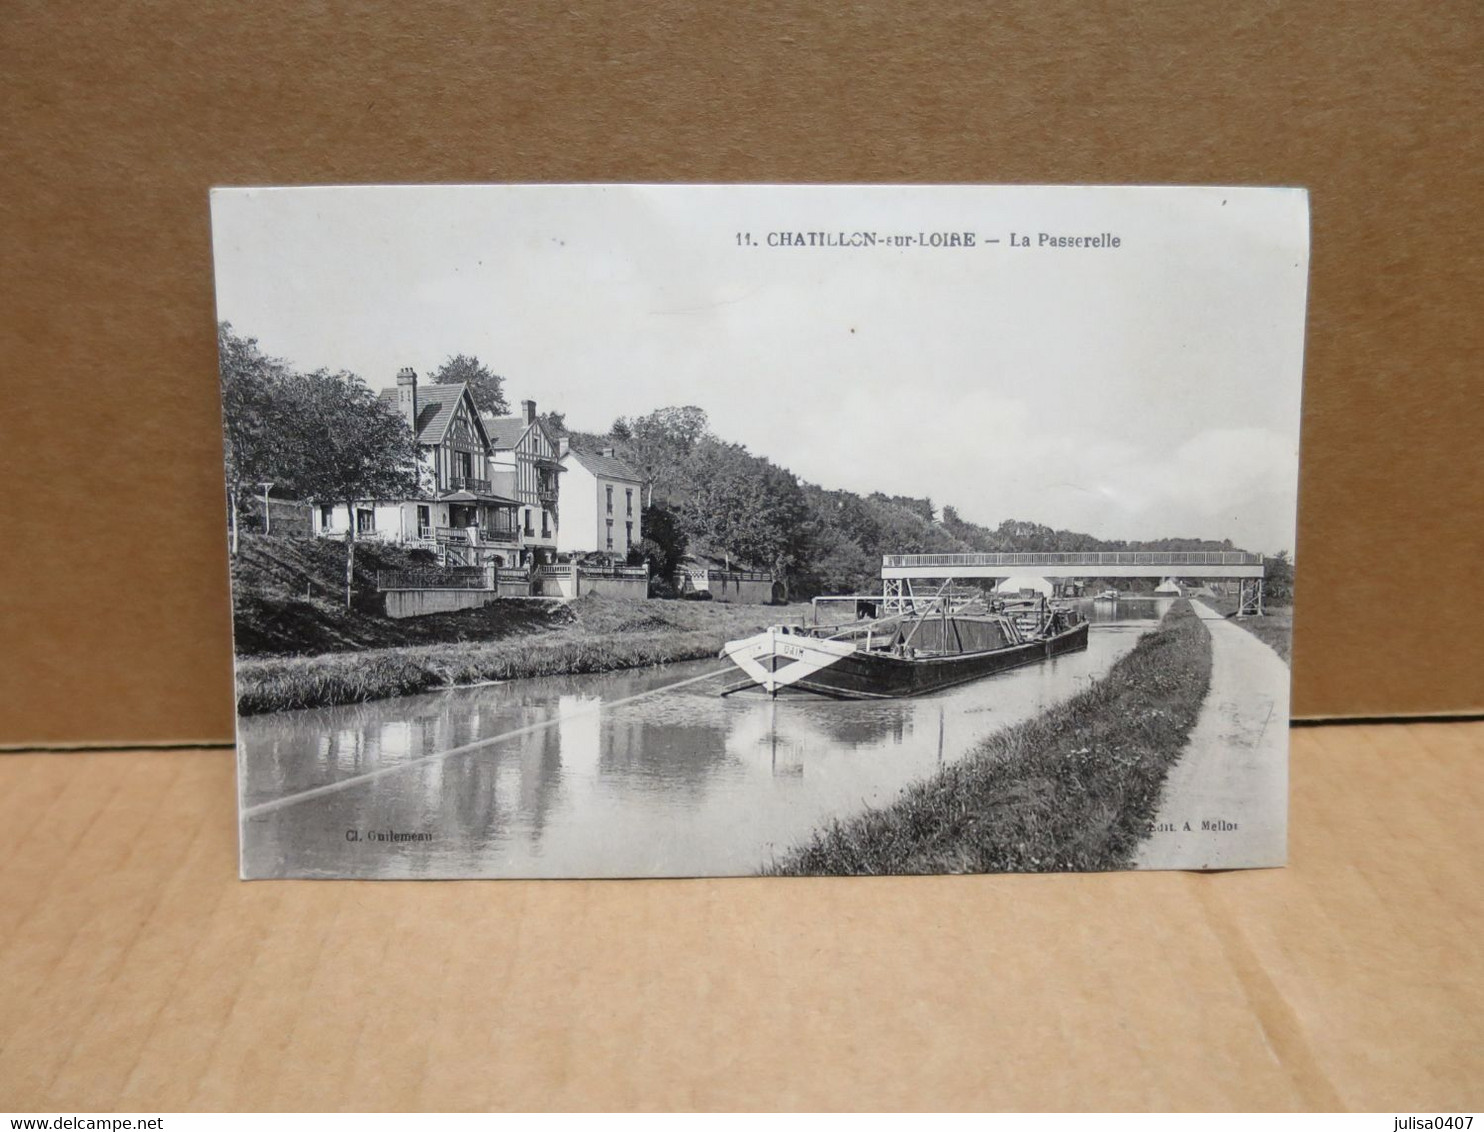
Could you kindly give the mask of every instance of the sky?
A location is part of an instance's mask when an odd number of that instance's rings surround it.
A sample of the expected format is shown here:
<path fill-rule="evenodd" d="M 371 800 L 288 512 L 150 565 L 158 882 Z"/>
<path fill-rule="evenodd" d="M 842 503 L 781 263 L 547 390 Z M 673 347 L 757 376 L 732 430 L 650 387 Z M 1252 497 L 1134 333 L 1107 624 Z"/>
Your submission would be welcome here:
<path fill-rule="evenodd" d="M 212 201 L 218 316 L 298 368 L 349 369 L 380 389 L 405 365 L 426 376 L 451 354 L 473 354 L 505 379 L 506 399 L 564 412 L 570 428 L 603 433 L 615 419 L 670 405 L 700 405 L 716 432 L 824 487 L 927 497 L 989 527 L 1011 517 L 1111 538 L 1221 537 L 1263 553 L 1293 548 L 1308 230 L 1307 196 L 1298 189 L 921 186 L 442 186 L 215 190 Z M 878 235 L 877 246 L 781 246 L 786 234 Z M 1040 237 L 1117 236 L 1118 246 L 1045 247 Z"/>

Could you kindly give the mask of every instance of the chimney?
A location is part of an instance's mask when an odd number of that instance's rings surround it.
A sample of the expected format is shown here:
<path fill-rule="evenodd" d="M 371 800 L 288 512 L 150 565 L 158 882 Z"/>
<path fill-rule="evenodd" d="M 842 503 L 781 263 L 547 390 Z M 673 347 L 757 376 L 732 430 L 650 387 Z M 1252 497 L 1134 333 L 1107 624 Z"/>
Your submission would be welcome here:
<path fill-rule="evenodd" d="M 565 457 L 570 451 L 570 437 L 566 436 L 558 437 L 557 445 L 559 457 Z"/>
<path fill-rule="evenodd" d="M 523 400 L 521 403 L 524 420 L 527 425 L 533 424 L 536 419 L 536 402 L 533 400 Z"/>
<path fill-rule="evenodd" d="M 417 399 L 417 375 L 411 367 L 404 367 L 397 373 L 398 410 L 415 435 L 418 408 Z"/>
<path fill-rule="evenodd" d="M 614 458 L 614 447 L 609 446 L 601 449 L 600 451 L 600 455 L 607 458 Z"/>

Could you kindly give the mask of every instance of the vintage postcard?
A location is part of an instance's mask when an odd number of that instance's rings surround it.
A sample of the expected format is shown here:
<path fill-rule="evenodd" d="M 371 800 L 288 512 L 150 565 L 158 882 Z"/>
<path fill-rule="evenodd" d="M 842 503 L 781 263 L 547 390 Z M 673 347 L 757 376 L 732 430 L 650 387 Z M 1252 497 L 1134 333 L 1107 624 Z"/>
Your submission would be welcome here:
<path fill-rule="evenodd" d="M 1289 657 L 1308 243 L 1308 195 L 1293 188 L 1142 187 L 540 185 L 217 189 L 211 198 L 235 635 L 242 876 L 250 878 L 628 877 L 1237 868 L 1282 865 L 1286 850 Z"/>

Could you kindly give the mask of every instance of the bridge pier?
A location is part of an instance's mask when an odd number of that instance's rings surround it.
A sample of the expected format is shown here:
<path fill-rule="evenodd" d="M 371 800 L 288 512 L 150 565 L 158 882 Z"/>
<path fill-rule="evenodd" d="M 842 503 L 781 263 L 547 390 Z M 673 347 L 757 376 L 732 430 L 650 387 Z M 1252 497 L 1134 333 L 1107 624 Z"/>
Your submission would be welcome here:
<path fill-rule="evenodd" d="M 1264 615 L 1264 597 L 1263 578 L 1243 578 L 1239 580 L 1239 604 L 1236 617 L 1257 616 Z"/>

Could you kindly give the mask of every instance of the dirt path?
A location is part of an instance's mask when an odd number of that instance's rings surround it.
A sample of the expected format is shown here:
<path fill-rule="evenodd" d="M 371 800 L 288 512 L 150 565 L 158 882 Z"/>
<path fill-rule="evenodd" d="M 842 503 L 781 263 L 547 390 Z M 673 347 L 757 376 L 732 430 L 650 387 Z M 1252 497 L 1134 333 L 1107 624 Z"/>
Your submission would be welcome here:
<path fill-rule="evenodd" d="M 1289 704 L 1289 668 L 1270 647 L 1199 601 L 1191 604 L 1211 632 L 1213 655 L 1211 686 L 1185 750 L 1166 779 L 1154 830 L 1140 848 L 1134 867 L 1145 869 L 1210 868 L 1282 865 L 1286 858 L 1287 743 Z"/>

